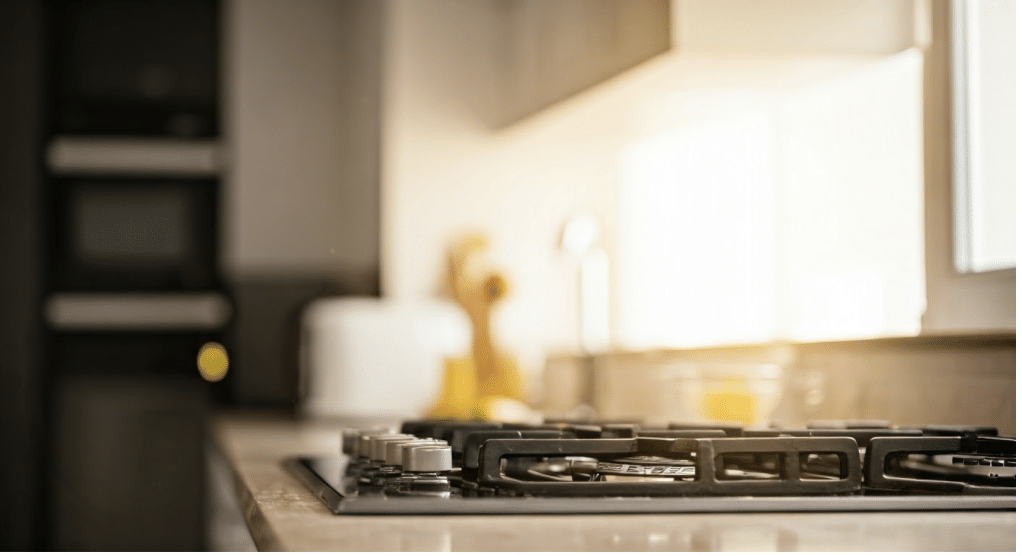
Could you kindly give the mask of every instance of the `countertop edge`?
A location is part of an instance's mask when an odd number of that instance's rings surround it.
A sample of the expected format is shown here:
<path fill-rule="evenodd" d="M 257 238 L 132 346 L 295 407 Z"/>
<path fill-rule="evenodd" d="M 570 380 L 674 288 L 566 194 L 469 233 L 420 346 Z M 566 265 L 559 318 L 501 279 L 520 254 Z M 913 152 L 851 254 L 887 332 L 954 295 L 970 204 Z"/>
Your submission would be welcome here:
<path fill-rule="evenodd" d="M 235 489 L 239 497 L 240 506 L 254 543 L 257 549 L 261 551 L 272 551 L 277 552 L 284 551 L 283 545 L 271 524 L 261 510 L 257 501 L 249 488 L 232 466 L 232 476 Z"/>
<path fill-rule="evenodd" d="M 238 498 L 240 508 L 253 542 L 259 551 L 271 551 L 278 552 L 286 550 L 270 522 L 263 512 L 255 496 L 239 470 L 239 463 L 229 445 L 224 429 L 228 424 L 221 416 L 213 416 L 208 424 L 213 447 L 227 460 L 233 488 Z"/>
<path fill-rule="evenodd" d="M 207 422 L 208 438 L 231 469 L 220 476 L 226 490 L 236 496 L 241 516 L 257 551 L 524 551 L 743 550 L 787 550 L 810 551 L 839 549 L 861 551 L 908 550 L 1014 550 L 1015 512 L 956 511 L 952 512 L 810 512 L 806 513 L 762 512 L 726 514 L 695 513 L 673 514 L 533 515 L 335 515 L 294 476 L 285 471 L 283 459 L 299 454 L 311 456 L 336 453 L 340 446 L 339 423 L 238 412 L 211 415 Z"/>

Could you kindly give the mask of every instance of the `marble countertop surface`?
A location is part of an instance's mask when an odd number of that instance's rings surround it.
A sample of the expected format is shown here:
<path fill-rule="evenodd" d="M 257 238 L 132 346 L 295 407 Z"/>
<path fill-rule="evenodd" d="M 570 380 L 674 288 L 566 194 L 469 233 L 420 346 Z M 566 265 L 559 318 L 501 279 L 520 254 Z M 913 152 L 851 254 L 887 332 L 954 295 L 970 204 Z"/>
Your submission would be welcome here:
<path fill-rule="evenodd" d="M 234 490 L 255 545 L 260 550 L 295 551 L 709 551 L 1015 551 L 1015 511 L 911 512 L 680 514 L 639 515 L 441 516 L 336 516 L 280 465 L 288 456 L 330 454 L 339 451 L 341 427 L 365 425 L 355 420 L 301 420 L 273 414 L 227 413 L 214 416 L 210 422 L 212 438 L 231 466 Z"/>

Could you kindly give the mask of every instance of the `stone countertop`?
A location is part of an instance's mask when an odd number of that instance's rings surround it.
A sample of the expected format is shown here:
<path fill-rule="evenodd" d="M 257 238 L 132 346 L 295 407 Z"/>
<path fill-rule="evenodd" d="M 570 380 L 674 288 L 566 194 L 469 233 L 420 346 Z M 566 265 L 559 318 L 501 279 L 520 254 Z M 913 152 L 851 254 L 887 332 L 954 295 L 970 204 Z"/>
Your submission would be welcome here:
<path fill-rule="evenodd" d="M 300 420 L 272 414 L 224 413 L 210 419 L 211 435 L 233 470 L 234 489 L 257 549 L 281 551 L 639 551 L 727 550 L 748 551 L 1015 551 L 1015 511 L 832 513 L 758 513 L 716 514 L 484 516 L 341 516 L 332 514 L 320 501 L 282 467 L 281 461 L 288 456 L 329 454 L 338 452 L 341 427 L 366 425 L 355 420 Z"/>

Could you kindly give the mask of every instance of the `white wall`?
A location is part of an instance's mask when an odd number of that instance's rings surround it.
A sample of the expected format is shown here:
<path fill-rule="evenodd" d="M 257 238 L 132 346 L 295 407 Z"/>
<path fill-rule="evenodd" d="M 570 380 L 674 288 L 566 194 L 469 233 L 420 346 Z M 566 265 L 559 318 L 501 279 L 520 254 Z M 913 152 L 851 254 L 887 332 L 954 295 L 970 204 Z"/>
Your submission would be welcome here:
<path fill-rule="evenodd" d="M 812 80 L 795 80 L 793 67 L 805 71 L 806 61 L 744 60 L 747 65 L 772 68 L 776 75 L 773 85 L 746 77 L 740 86 L 705 83 L 697 87 L 673 89 L 675 109 L 701 114 L 699 119 L 675 122 L 674 128 L 631 143 L 621 163 L 615 333 L 619 344 L 634 349 L 760 342 L 780 339 L 807 340 L 916 334 L 925 304 L 922 177 L 921 57 L 916 50 L 858 62 L 846 58 L 844 70 Z M 743 73 L 735 65 L 726 74 L 732 78 Z"/>
<path fill-rule="evenodd" d="M 576 347 L 575 266 L 556 248 L 562 225 L 575 212 L 594 213 L 603 227 L 603 245 L 610 253 L 612 266 L 617 260 L 619 164 L 623 146 L 662 131 L 716 118 L 736 102 L 770 91 L 804 88 L 831 78 L 912 41 L 913 26 L 904 22 L 905 1 L 878 6 L 875 2 L 842 3 L 847 10 L 863 9 L 868 16 L 886 18 L 879 46 L 860 42 L 853 55 L 807 56 L 817 43 L 807 42 L 796 56 L 789 47 L 758 44 L 763 53 L 739 55 L 711 52 L 674 54 L 657 58 L 579 96 L 499 132 L 488 130 L 470 111 L 471 100 L 500 93 L 486 88 L 486 71 L 468 51 L 490 46 L 477 32 L 486 22 L 487 14 L 475 4 L 450 0 L 428 3 L 394 0 L 387 4 L 384 93 L 383 216 L 382 274 L 384 295 L 400 298 L 419 298 L 440 295 L 446 249 L 462 232 L 482 231 L 491 237 L 490 259 L 511 279 L 511 296 L 496 311 L 498 342 L 513 351 L 530 372 L 537 372 L 543 356 L 550 351 Z M 782 18 L 775 18 L 777 32 L 785 31 Z"/>
<path fill-rule="evenodd" d="M 799 340 L 909 336 L 920 332 L 920 317 L 925 308 L 925 278 L 923 198 L 921 55 L 916 49 L 883 59 L 847 75 L 813 86 L 784 100 L 776 115 L 780 196 L 785 199 L 777 212 L 780 278 L 777 299 L 780 308 L 777 336 Z"/>
<path fill-rule="evenodd" d="M 382 278 L 384 295 L 397 298 L 420 298 L 440 295 L 447 249 L 462 233 L 478 231 L 486 233 L 492 243 L 488 254 L 495 268 L 503 269 L 511 284 L 510 297 L 496 308 L 496 333 L 500 344 L 512 350 L 529 373 L 537 371 L 548 346 L 573 347 L 575 339 L 574 268 L 557 250 L 562 225 L 572 214 L 582 211 L 604 216 L 611 212 L 614 185 L 612 161 L 603 156 L 610 136 L 593 129 L 600 119 L 578 126 L 578 120 L 520 124 L 496 133 L 471 112 L 474 99 L 493 93 L 486 72 L 493 69 L 477 65 L 480 57 L 467 54 L 491 45 L 487 37 L 478 35 L 478 26 L 485 26 L 487 14 L 478 8 L 489 3 L 440 1 L 427 3 L 401 0 L 388 3 L 384 99 L 383 214 Z"/>

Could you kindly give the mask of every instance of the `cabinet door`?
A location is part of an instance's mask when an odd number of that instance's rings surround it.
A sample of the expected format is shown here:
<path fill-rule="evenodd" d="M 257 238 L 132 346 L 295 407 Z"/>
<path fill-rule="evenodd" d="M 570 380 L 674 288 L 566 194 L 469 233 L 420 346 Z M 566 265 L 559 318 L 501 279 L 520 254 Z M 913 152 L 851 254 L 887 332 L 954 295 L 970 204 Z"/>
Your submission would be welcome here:
<path fill-rule="evenodd" d="M 218 58 L 218 0 L 213 0 L 52 0 L 51 5 L 53 32 L 52 58 L 55 90 L 54 126 L 57 133 L 95 135 L 118 134 L 183 137 L 209 137 L 217 135 Z"/>
<path fill-rule="evenodd" d="M 493 108 L 492 123 L 498 126 L 506 125 L 567 98 L 622 72 L 670 48 L 670 9 L 668 0 L 495 0 L 493 21 L 496 44 L 493 52 L 499 100 Z"/>
<path fill-rule="evenodd" d="M 200 378 L 154 375 L 132 377 L 84 375 L 60 377 L 54 402 L 54 462 L 50 481 L 52 550 L 81 550 L 203 551 L 204 415 L 208 390 Z"/>

